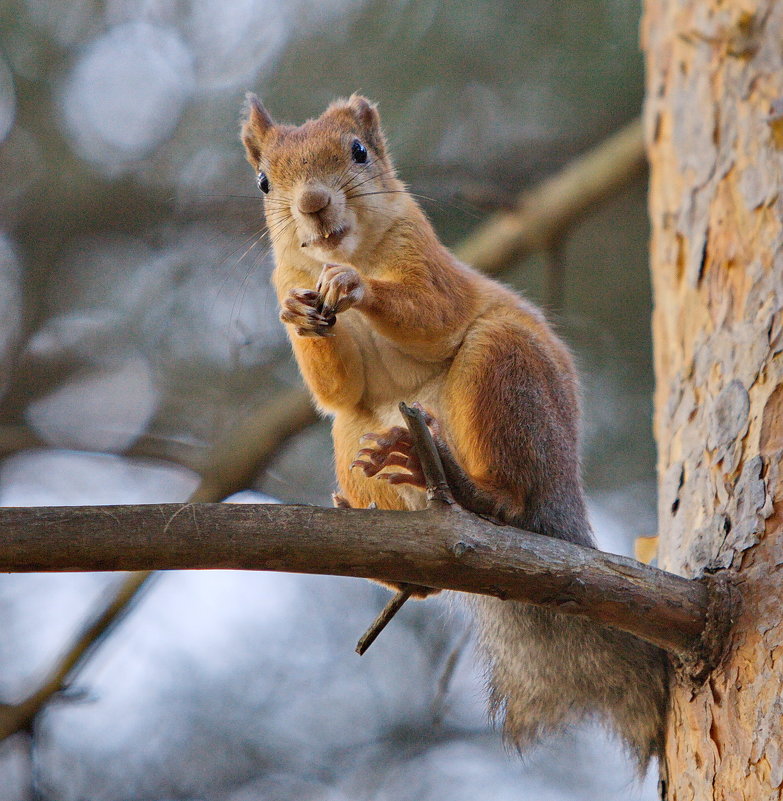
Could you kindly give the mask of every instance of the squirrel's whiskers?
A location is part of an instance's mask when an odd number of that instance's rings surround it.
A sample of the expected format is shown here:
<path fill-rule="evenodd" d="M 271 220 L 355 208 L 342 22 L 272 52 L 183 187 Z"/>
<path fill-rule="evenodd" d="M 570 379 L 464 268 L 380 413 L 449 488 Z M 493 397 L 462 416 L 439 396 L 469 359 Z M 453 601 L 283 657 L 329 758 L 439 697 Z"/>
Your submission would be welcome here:
<path fill-rule="evenodd" d="M 399 429 L 398 403 L 420 401 L 431 417 L 434 438 L 455 498 L 464 506 L 524 529 L 594 547 L 580 476 L 578 382 L 571 354 L 535 306 L 500 284 L 459 262 L 440 242 L 423 212 L 394 171 L 376 107 L 358 94 L 334 103 L 318 118 L 297 126 L 276 125 L 256 97 L 250 94 L 241 136 L 264 197 L 267 216 L 287 207 L 291 219 L 272 243 L 275 260 L 273 280 L 297 363 L 318 407 L 331 416 L 340 502 L 355 507 L 420 510 L 427 502 L 415 456 Z M 521 747 L 578 719 L 597 717 L 608 723 L 634 751 L 642 768 L 661 751 L 667 696 L 667 661 L 662 651 L 625 633 L 586 620 L 519 603 L 476 595 L 472 600 L 481 646 L 488 664 L 490 706 L 509 741 Z M 374 444 L 363 447 L 360 438 L 373 431 Z"/>

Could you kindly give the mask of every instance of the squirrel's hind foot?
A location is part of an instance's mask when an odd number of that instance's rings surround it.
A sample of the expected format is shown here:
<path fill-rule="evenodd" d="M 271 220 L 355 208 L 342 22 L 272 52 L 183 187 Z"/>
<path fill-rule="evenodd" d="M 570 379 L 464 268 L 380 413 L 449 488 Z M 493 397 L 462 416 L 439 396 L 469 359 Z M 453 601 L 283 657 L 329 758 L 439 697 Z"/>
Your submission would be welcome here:
<path fill-rule="evenodd" d="M 425 489 L 426 484 L 420 462 L 415 450 L 408 429 L 396 426 L 381 433 L 368 433 L 362 436 L 361 441 L 371 443 L 360 449 L 351 465 L 351 469 L 356 468 L 362 469 L 365 475 L 370 478 L 375 477 L 391 484 L 406 484 Z M 405 472 L 381 472 L 390 467 L 404 468 Z"/>

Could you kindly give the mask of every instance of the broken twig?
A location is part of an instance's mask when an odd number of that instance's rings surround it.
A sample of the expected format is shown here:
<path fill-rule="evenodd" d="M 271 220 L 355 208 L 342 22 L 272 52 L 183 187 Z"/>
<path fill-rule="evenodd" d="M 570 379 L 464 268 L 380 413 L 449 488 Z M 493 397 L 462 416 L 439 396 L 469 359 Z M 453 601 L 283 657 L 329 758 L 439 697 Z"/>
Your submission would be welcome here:
<path fill-rule="evenodd" d="M 454 501 L 451 491 L 448 485 L 442 463 L 422 410 L 415 407 L 409 407 L 402 401 L 399 408 L 412 439 L 414 448 L 419 459 L 425 479 L 427 490 L 428 506 L 443 504 L 452 505 Z M 355 650 L 359 655 L 363 655 L 416 589 L 421 589 L 413 585 L 403 584 L 385 606 L 359 640 Z"/>

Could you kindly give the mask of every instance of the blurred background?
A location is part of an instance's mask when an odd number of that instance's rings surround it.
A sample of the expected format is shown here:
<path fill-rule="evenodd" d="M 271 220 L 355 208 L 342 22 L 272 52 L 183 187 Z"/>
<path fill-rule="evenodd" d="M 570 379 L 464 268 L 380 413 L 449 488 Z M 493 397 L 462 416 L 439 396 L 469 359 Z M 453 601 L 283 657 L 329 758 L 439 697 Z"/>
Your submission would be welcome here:
<path fill-rule="evenodd" d="M 259 197 L 238 140 L 238 119 L 244 91 L 256 90 L 277 120 L 294 123 L 319 114 L 333 98 L 358 90 L 377 101 L 400 174 L 422 201 L 445 242 L 456 245 L 489 215 L 636 116 L 642 104 L 642 62 L 638 47 L 639 5 L 625 0 L 484 0 L 226 0 L 0 0 L 0 505 L 175 502 L 189 497 L 210 465 L 210 447 L 227 439 L 238 424 L 300 385 L 268 285 L 271 264 L 262 241 Z M 79 672 L 69 692 L 54 697 L 28 730 L 0 742 L 0 801 L 136 799 L 482 801 L 653 800 L 655 780 L 637 781 L 621 747 L 596 726 L 580 727 L 520 758 L 506 752 L 485 719 L 481 679 L 458 604 L 439 598 L 407 606 L 363 659 L 353 654 L 354 643 L 388 596 L 369 582 L 322 577 L 218 572 L 160 574 Z M 568 231 L 561 246 L 562 291 L 551 293 L 551 253 L 510 264 L 500 277 L 544 306 L 577 355 L 584 384 L 584 464 L 594 526 L 602 548 L 629 554 L 634 537 L 656 532 L 644 176 Z M 83 622 L 107 599 L 122 576 L 0 576 L 0 701 L 17 702 L 36 688 Z M 295 428 L 237 499 L 328 504 L 333 485 L 328 423 Z"/>

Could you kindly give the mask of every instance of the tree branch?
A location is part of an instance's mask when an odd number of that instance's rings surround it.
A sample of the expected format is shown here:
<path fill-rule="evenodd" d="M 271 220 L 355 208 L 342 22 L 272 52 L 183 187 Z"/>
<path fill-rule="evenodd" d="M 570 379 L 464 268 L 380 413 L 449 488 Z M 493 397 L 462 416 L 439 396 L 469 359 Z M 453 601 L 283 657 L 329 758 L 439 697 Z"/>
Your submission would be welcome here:
<path fill-rule="evenodd" d="M 129 448 L 122 452 L 124 456 L 153 458 L 180 465 L 197 473 L 204 471 L 206 453 L 208 449 L 205 444 L 197 444 L 147 432 L 141 434 Z M 10 456 L 22 451 L 35 450 L 50 450 L 54 447 L 69 447 L 67 446 L 54 446 L 38 435 L 33 429 L 26 425 L 0 425 L 0 459 Z M 98 449 L 93 451 L 97 453 L 116 452 Z M 81 445 L 73 447 L 79 450 L 90 450 Z"/>
<path fill-rule="evenodd" d="M 17 732 L 30 728 L 37 714 L 53 696 L 65 689 L 74 672 L 99 645 L 110 630 L 118 623 L 140 597 L 142 588 L 148 586 L 154 574 L 148 570 L 127 576 L 104 605 L 94 610 L 90 620 L 84 624 L 61 658 L 54 665 L 44 680 L 36 690 L 17 704 L 0 704 L 0 741 Z"/>
<path fill-rule="evenodd" d="M 582 156 L 575 159 L 560 171 L 519 196 L 517 210 L 494 214 L 465 240 L 456 250 L 459 258 L 485 272 L 495 273 L 507 268 L 512 260 L 522 258 L 538 250 L 545 250 L 581 217 L 611 197 L 643 172 L 646 162 L 641 121 L 637 118 Z"/>
<path fill-rule="evenodd" d="M 216 445 L 204 470 L 200 484 L 189 500 L 193 502 L 216 502 L 249 486 L 281 446 L 290 436 L 317 422 L 318 416 L 313 407 L 309 395 L 304 389 L 296 388 L 282 393 L 238 422 L 222 442 Z"/>
<path fill-rule="evenodd" d="M 405 584 L 401 586 L 387 603 L 367 630 L 358 641 L 355 650 L 358 655 L 363 656 L 386 626 L 411 596 L 415 588 L 414 585 Z"/>
<path fill-rule="evenodd" d="M 427 490 L 427 507 L 455 503 L 447 481 L 442 462 L 426 422 L 424 414 L 419 408 L 409 407 L 403 402 L 399 402 L 399 409 L 408 429 L 414 448 L 419 459 Z M 405 584 L 400 587 L 359 640 L 355 650 L 359 655 L 363 655 L 417 588 L 413 585 Z"/>
<path fill-rule="evenodd" d="M 679 655 L 687 656 L 697 649 L 708 618 L 709 594 L 705 583 L 676 576 L 629 559 L 490 522 L 453 505 L 441 505 L 418 512 L 340 509 L 278 505 L 188 503 L 132 506 L 0 508 L 0 570 L 17 572 L 200 569 L 249 569 L 339 575 L 423 585 L 527 602 L 568 614 L 575 614 L 621 629 Z"/>
<path fill-rule="evenodd" d="M 510 262 L 550 245 L 552 241 L 563 235 L 576 220 L 631 181 L 643 169 L 644 159 L 640 123 L 636 121 L 533 189 L 520 195 L 517 210 L 493 215 L 457 248 L 458 257 L 491 274 L 508 267 Z M 317 420 L 305 390 L 299 389 L 286 394 L 270 407 L 261 409 L 241 423 L 215 452 L 202 474 L 202 481 L 190 501 L 195 502 L 214 502 L 248 486 L 265 462 L 288 436 Z M 63 689 L 112 626 L 116 623 L 151 577 L 147 569 L 140 573 L 127 577 L 107 605 L 97 611 L 90 622 L 80 631 L 41 687 L 18 705 L 0 705 L 0 740 L 27 726 L 52 695 Z M 6 451 L 35 445 L 24 431 L 22 437 L 12 439 Z"/>
<path fill-rule="evenodd" d="M 231 494 L 246 488 L 286 439 L 316 421 L 317 417 L 306 392 L 296 388 L 284 393 L 239 422 L 222 443 L 215 447 L 212 457 L 203 471 L 200 483 L 190 498 L 189 502 L 218 502 Z M 67 687 L 77 671 L 107 635 L 129 610 L 134 602 L 153 577 L 153 570 L 145 568 L 124 578 L 111 597 L 94 611 L 89 621 L 82 626 L 42 683 L 33 693 L 18 704 L 0 704 L 0 741 L 14 733 L 30 726 L 34 718 L 50 698 Z"/>
<path fill-rule="evenodd" d="M 415 450 L 419 459 L 426 484 L 428 505 L 437 504 L 451 504 L 455 502 L 446 477 L 441 459 L 426 423 L 424 415 L 420 410 L 414 407 L 409 407 L 402 401 L 398 406 L 411 436 Z"/>

